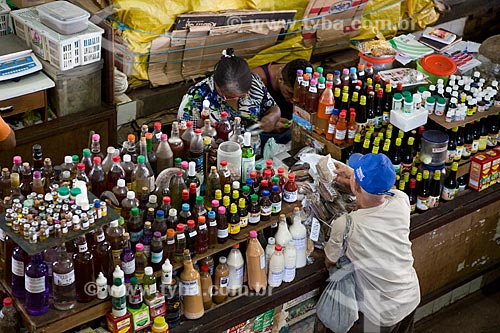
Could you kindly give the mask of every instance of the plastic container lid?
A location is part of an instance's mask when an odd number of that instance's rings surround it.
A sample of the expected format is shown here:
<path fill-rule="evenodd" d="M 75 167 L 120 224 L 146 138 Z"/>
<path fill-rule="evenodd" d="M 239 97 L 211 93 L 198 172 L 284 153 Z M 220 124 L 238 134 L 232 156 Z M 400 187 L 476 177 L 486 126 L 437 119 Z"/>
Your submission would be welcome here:
<path fill-rule="evenodd" d="M 449 138 L 447 134 L 444 132 L 437 130 L 427 130 L 423 132 L 422 137 L 425 140 L 432 143 L 441 144 L 448 142 Z"/>
<path fill-rule="evenodd" d="M 72 21 L 86 19 L 90 18 L 90 14 L 77 6 L 65 1 L 58 2 L 52 2 L 35 7 L 40 13 L 40 11 L 60 21 Z"/>
<path fill-rule="evenodd" d="M 455 63 L 449 58 L 445 56 L 438 54 L 432 54 L 427 56 L 426 56 L 420 60 L 420 64 L 423 69 L 429 73 L 433 75 L 440 76 L 448 76 L 455 73 L 457 68 Z"/>

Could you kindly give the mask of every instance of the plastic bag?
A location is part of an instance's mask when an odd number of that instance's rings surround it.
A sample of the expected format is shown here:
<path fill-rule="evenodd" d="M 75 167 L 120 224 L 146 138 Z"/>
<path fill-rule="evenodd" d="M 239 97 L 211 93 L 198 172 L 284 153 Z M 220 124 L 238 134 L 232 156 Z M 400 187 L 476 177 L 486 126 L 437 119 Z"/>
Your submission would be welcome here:
<path fill-rule="evenodd" d="M 316 308 L 317 316 L 326 327 L 336 333 L 345 333 L 352 327 L 355 321 L 359 319 L 358 312 L 358 306 L 355 293 L 355 284 L 354 269 L 353 265 L 348 258 L 344 254 L 337 262 L 336 267 L 330 268 L 330 276 L 327 281 L 329 282 L 319 299 Z"/>

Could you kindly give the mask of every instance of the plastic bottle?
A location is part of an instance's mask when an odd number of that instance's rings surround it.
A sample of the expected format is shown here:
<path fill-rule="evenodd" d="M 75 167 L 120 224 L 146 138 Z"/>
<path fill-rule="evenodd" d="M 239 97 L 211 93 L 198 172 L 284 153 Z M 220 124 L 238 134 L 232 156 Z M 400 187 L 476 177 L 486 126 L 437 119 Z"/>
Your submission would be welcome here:
<path fill-rule="evenodd" d="M 179 129 L 179 123 L 175 121 L 172 124 L 171 136 L 168 138 L 168 142 L 170 147 L 173 154 L 173 159 L 184 156 L 184 144 L 180 136 Z"/>
<path fill-rule="evenodd" d="M 186 242 L 186 248 L 190 250 L 190 252 L 194 257 L 196 254 L 196 248 L 197 236 L 197 232 L 195 228 L 195 224 L 194 220 L 191 219 L 187 221 Z"/>
<path fill-rule="evenodd" d="M 99 274 L 96 280 L 97 294 L 97 298 L 101 300 L 106 299 L 108 296 L 108 290 L 107 279 L 103 274 L 102 272 L 99 272 Z"/>
<path fill-rule="evenodd" d="M 181 209 L 182 190 L 187 189 L 187 187 L 184 181 L 182 172 L 177 172 L 179 173 L 176 173 L 174 178 L 171 180 L 169 188 L 170 189 L 171 203 L 172 208 L 174 208 L 178 211 L 182 210 Z"/>
<path fill-rule="evenodd" d="M 183 296 L 184 312 L 184 316 L 188 319 L 197 319 L 203 316 L 204 310 L 201 287 L 200 274 L 194 269 L 189 250 L 185 250 L 183 255 L 184 269 L 180 275 L 181 283 L 181 295 Z"/>
<path fill-rule="evenodd" d="M 168 258 L 167 258 L 163 264 L 162 267 L 161 283 L 164 285 L 170 285 L 172 282 L 173 267 Z"/>
<path fill-rule="evenodd" d="M 153 270 L 154 269 L 150 266 L 146 266 L 144 272 L 143 284 L 144 290 L 144 297 L 147 299 L 153 299 L 156 295 L 157 290 L 156 285 L 156 279 Z"/>
<path fill-rule="evenodd" d="M 111 250 L 113 257 L 113 266 L 120 265 L 120 255 L 123 249 L 123 237 L 124 229 L 118 224 L 118 220 L 115 220 L 110 223 L 110 226 L 106 230 L 106 239 L 111 246 Z"/>
<path fill-rule="evenodd" d="M 214 287 L 214 294 L 213 299 L 214 303 L 219 304 L 224 303 L 227 299 L 228 294 L 229 272 L 229 268 L 227 264 L 227 258 L 222 255 L 219 259 L 219 265 L 216 267 L 214 279 L 215 279 Z"/>
<path fill-rule="evenodd" d="M 43 262 L 41 254 L 36 254 L 32 256 L 30 263 L 26 266 L 25 275 L 26 299 L 25 305 L 27 313 L 34 316 L 41 315 L 47 312 L 49 308 L 49 299 L 48 276 L 48 266 Z"/>
<path fill-rule="evenodd" d="M 240 292 L 243 285 L 244 269 L 244 260 L 240 250 L 239 249 L 239 244 L 235 244 L 232 248 L 227 258 L 227 264 L 229 268 L 229 277 L 228 290 L 230 296 L 235 296 Z"/>
<path fill-rule="evenodd" d="M 292 241 L 296 250 L 296 268 L 301 268 L 307 265 L 307 261 L 306 248 L 307 232 L 306 227 L 302 223 L 300 217 L 300 208 L 296 207 L 294 209 L 293 224 L 289 228 L 290 233 L 292 237 Z"/>
<path fill-rule="evenodd" d="M 176 236 L 175 249 L 174 258 L 176 263 L 181 263 L 183 259 L 184 253 L 185 248 L 186 250 L 186 240 L 184 232 L 184 225 L 179 223 L 176 227 Z"/>
<path fill-rule="evenodd" d="M 127 311 L 126 304 L 126 288 L 121 279 L 116 278 L 118 279 L 114 279 L 114 283 L 111 289 L 110 293 L 112 300 L 112 312 L 113 316 L 117 317 L 121 317 L 125 315 Z"/>
<path fill-rule="evenodd" d="M 102 170 L 101 159 L 98 157 L 94 157 L 93 161 L 93 165 L 91 170 L 89 173 L 89 180 L 91 184 L 92 189 L 92 193 L 98 197 L 106 190 L 106 175 L 103 169 Z"/>
<path fill-rule="evenodd" d="M 201 282 L 202 295 L 204 310 L 207 310 L 211 308 L 212 304 L 212 297 L 213 285 L 212 278 L 209 271 L 209 267 L 206 265 L 202 265 L 201 268 L 200 278 Z"/>
<path fill-rule="evenodd" d="M 132 172 L 131 179 L 132 181 L 131 188 L 137 195 L 143 187 L 147 187 L 149 194 L 154 190 L 154 174 L 153 176 L 145 163 L 145 156 L 139 155 L 137 159 L 137 164 Z"/>
<path fill-rule="evenodd" d="M 193 123 L 192 121 L 188 121 L 186 122 L 187 128 L 181 136 L 181 138 L 183 142 L 184 148 L 184 152 L 185 156 L 190 154 L 190 146 L 195 136 L 195 134 L 193 128 Z"/>
<path fill-rule="evenodd" d="M 203 254 L 207 252 L 208 248 L 208 229 L 206 223 L 206 217 L 204 216 L 199 216 L 198 219 L 198 235 L 196 239 L 196 253 L 199 254 Z"/>
<path fill-rule="evenodd" d="M 195 162 L 196 166 L 196 170 L 199 172 L 202 170 L 203 166 L 204 149 L 203 140 L 201 134 L 201 129 L 198 129 L 194 130 L 194 137 L 192 140 L 190 147 L 189 156 L 191 160 L 191 161 Z"/>
<path fill-rule="evenodd" d="M 156 149 L 157 167 L 157 173 L 159 174 L 167 168 L 173 167 L 173 153 L 171 148 L 168 142 L 168 138 L 166 134 L 161 134 L 161 140 L 158 145 Z"/>
<path fill-rule="evenodd" d="M 224 111 L 220 113 L 221 118 L 217 124 L 216 128 L 217 134 L 218 139 L 225 141 L 229 141 L 229 135 L 232 131 L 232 127 L 229 121 L 228 120 L 228 113 Z"/>
<path fill-rule="evenodd" d="M 246 254 L 246 258 L 248 274 L 248 285 L 250 289 L 259 292 L 266 289 L 267 286 L 265 253 L 257 238 L 257 232 L 253 230 L 249 232 L 250 239 L 247 246 Z"/>
<path fill-rule="evenodd" d="M 295 245 L 294 247 L 294 242 L 289 242 L 284 252 L 284 263 L 283 282 L 291 282 L 295 279 L 296 269 L 296 258 L 297 260 Z"/>
<path fill-rule="evenodd" d="M 119 179 L 125 179 L 125 171 L 121 165 L 120 160 L 120 156 L 113 156 L 112 159 L 112 163 L 106 177 L 107 183 L 107 190 L 112 191 L 115 186 L 116 186 Z"/>
<path fill-rule="evenodd" d="M 288 203 L 293 203 L 297 201 L 298 189 L 297 185 L 295 182 L 295 174 L 291 172 L 288 176 L 288 180 L 284 187 L 283 192 L 283 201 L 287 202 Z"/>
<path fill-rule="evenodd" d="M 275 251 L 271 256 L 269 264 L 268 281 L 269 286 L 274 287 L 279 287 L 283 280 L 284 267 L 285 267 L 284 257 L 282 251 L 282 246 L 278 244 L 275 247 Z"/>
<path fill-rule="evenodd" d="M 154 318 L 153 326 L 150 328 L 152 329 L 152 333 L 168 333 L 169 331 L 169 326 L 166 322 L 165 319 L 166 318 L 162 316 L 158 316 Z"/>
<path fill-rule="evenodd" d="M 268 273 L 269 267 L 269 261 L 273 253 L 275 248 L 276 242 L 274 237 L 269 237 L 268 240 L 265 250 L 266 268 L 266 274 Z"/>
<path fill-rule="evenodd" d="M 250 172 L 254 169 L 255 165 L 255 154 L 251 144 L 251 133 L 246 131 L 243 137 L 242 158 L 242 165 L 241 163 L 242 170 L 241 175 L 242 173 L 242 182 L 245 183 L 250 174 Z"/>
<path fill-rule="evenodd" d="M 118 278 L 124 283 L 124 273 L 121 269 L 119 265 L 116 265 L 112 275 L 113 279 L 113 281 Z"/>
<path fill-rule="evenodd" d="M 15 333 L 19 332 L 19 321 L 17 312 L 10 297 L 3 298 L 3 307 L 1 311 L 0 326 L 0 332 L 5 333 Z"/>
<path fill-rule="evenodd" d="M 328 130 L 329 120 L 333 111 L 335 103 L 334 99 L 333 90 L 332 92 L 333 82 L 326 82 L 326 88 L 322 94 L 319 99 L 318 111 L 317 120 L 317 126 L 315 127 L 315 131 L 320 134 L 326 134 Z"/>
<path fill-rule="evenodd" d="M 292 236 L 289 230 L 288 231 L 288 226 L 286 220 L 286 216 L 282 213 L 279 217 L 279 223 L 278 230 L 275 236 L 276 242 L 277 245 L 281 245 L 285 249 L 288 244 L 291 239 L 292 241 Z"/>

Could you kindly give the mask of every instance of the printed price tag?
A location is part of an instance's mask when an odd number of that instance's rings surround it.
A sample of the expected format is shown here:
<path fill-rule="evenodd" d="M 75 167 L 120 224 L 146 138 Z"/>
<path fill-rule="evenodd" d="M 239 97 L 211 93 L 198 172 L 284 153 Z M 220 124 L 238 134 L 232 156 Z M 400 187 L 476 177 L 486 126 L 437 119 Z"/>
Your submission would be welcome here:
<path fill-rule="evenodd" d="M 320 223 L 317 219 L 313 217 L 312 225 L 311 228 L 310 239 L 315 242 L 317 242 L 319 238 L 320 231 L 320 227 L 321 227 Z"/>

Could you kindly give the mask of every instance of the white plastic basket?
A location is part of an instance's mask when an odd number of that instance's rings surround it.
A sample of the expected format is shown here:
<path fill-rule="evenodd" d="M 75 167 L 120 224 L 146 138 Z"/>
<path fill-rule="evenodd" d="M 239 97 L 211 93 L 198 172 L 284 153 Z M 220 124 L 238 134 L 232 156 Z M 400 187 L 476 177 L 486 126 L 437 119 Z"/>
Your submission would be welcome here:
<path fill-rule="evenodd" d="M 11 12 L 11 16 L 14 22 L 15 31 L 16 35 L 25 41 L 39 57 L 50 62 L 61 70 L 67 70 L 79 66 L 96 62 L 101 59 L 101 49 L 103 29 L 90 22 L 87 29 L 79 33 L 71 35 L 62 35 L 42 24 L 39 19 L 37 10 L 34 8 L 27 8 Z"/>
<path fill-rule="evenodd" d="M 6 3 L 0 2 L 0 36 L 2 36 L 6 35 L 10 33 L 9 28 L 9 16 L 10 8 Z"/>

